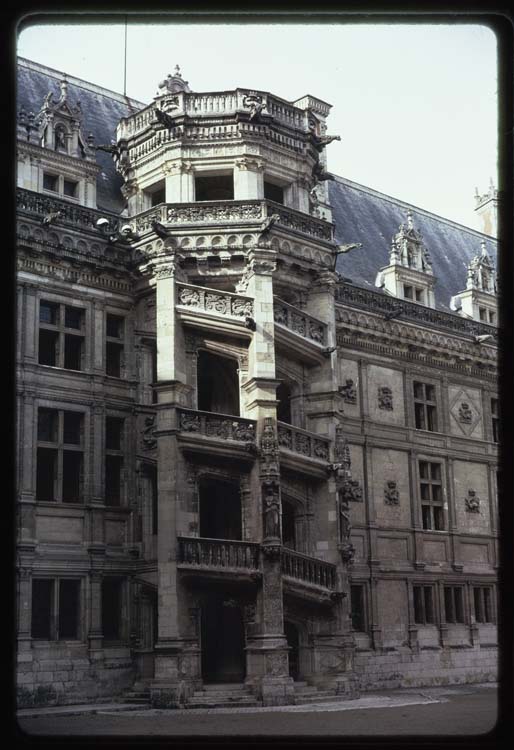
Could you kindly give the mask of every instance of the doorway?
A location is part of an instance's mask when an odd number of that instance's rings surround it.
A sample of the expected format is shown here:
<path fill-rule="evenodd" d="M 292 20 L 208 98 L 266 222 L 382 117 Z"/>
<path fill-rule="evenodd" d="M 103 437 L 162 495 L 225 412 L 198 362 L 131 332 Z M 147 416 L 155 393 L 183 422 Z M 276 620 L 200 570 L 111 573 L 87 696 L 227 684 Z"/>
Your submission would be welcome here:
<path fill-rule="evenodd" d="M 197 369 L 197 402 L 199 410 L 214 413 L 239 416 L 240 412 L 238 364 L 236 360 L 221 356 L 202 350 L 198 352 Z"/>
<path fill-rule="evenodd" d="M 241 607 L 233 600 L 218 594 L 209 594 L 203 603 L 201 610 L 201 654 L 202 676 L 205 683 L 243 683 L 246 673 L 245 644 L 244 622 Z"/>
<path fill-rule="evenodd" d="M 242 540 L 242 533 L 241 502 L 239 488 L 236 484 L 212 478 L 205 478 L 200 481 L 199 492 L 200 537 L 212 539 Z"/>
<path fill-rule="evenodd" d="M 299 638 L 299 633 L 297 627 L 289 621 L 284 621 L 284 633 L 286 637 L 289 648 L 289 674 L 296 682 L 299 678 L 300 672 L 299 655 L 300 657 Z"/>

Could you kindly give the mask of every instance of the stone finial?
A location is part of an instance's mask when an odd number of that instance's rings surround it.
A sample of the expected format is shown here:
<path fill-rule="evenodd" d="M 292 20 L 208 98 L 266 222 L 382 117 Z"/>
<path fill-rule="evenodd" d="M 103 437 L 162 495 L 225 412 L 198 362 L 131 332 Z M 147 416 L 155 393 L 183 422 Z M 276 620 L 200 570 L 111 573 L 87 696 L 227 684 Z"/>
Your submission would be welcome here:
<path fill-rule="evenodd" d="M 158 84 L 158 88 L 157 97 L 167 93 L 191 92 L 188 82 L 184 80 L 180 71 L 180 67 L 177 63 L 175 67 L 174 74 L 168 74 L 166 78 Z"/>
<path fill-rule="evenodd" d="M 486 242 L 482 240 L 480 246 L 480 253 L 475 255 L 468 265 L 466 288 L 473 289 L 491 294 L 496 294 L 496 274 L 494 264 L 487 252 Z"/>
<path fill-rule="evenodd" d="M 67 100 L 68 90 L 68 83 L 66 77 L 66 75 L 64 75 L 59 84 L 60 86 L 60 101 L 61 103 Z"/>

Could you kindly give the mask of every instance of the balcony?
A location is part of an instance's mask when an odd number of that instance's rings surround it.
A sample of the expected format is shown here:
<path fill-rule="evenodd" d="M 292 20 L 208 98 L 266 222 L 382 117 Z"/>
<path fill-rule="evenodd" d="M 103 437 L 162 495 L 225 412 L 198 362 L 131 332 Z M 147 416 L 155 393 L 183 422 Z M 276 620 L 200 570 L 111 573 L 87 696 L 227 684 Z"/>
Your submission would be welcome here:
<path fill-rule="evenodd" d="M 156 221 L 163 224 L 172 232 L 177 228 L 182 238 L 189 228 L 193 232 L 202 229 L 209 231 L 215 228 L 220 230 L 218 250 L 227 246 L 228 237 L 240 228 L 246 231 L 259 233 L 265 220 L 273 215 L 277 216 L 274 228 L 283 228 L 305 240 L 311 239 L 326 245 L 332 242 L 333 234 L 333 225 L 324 220 L 268 200 L 258 199 L 247 199 L 243 200 L 206 201 L 191 203 L 169 203 L 161 204 L 139 214 L 130 221 L 133 228 L 140 236 L 152 232 L 152 222 Z M 331 245 L 327 249 L 326 264 L 330 264 L 333 251 Z M 203 245 L 197 249 L 205 252 L 207 246 Z"/>
<path fill-rule="evenodd" d="M 321 321 L 309 315 L 300 309 L 276 297 L 274 297 L 274 305 L 275 338 L 278 345 L 285 350 L 288 354 L 296 359 L 300 358 L 311 364 L 318 364 L 323 362 L 324 356 L 323 350 L 327 346 L 328 334 L 328 326 Z"/>
<path fill-rule="evenodd" d="M 284 580 L 284 587 L 286 592 L 321 603 L 333 603 L 337 583 L 336 566 L 332 564 L 287 548 L 283 547 L 281 555 L 281 567 Z"/>
<path fill-rule="evenodd" d="M 199 453 L 239 458 L 251 462 L 256 454 L 256 421 L 229 415 L 181 408 L 177 410 L 179 439 L 183 449 Z"/>
<path fill-rule="evenodd" d="M 260 547 L 259 543 L 228 540 L 211 539 L 195 537 L 180 537 L 178 539 L 178 553 L 177 562 L 179 568 L 185 576 L 197 578 L 198 576 L 224 579 L 230 578 L 244 581 L 255 582 L 261 577 L 260 562 Z"/>
<path fill-rule="evenodd" d="M 254 300 L 249 297 L 228 292 L 220 292 L 214 289 L 181 283 L 177 283 L 176 287 L 177 295 L 176 309 L 180 318 L 184 323 L 205 329 L 217 331 L 224 330 L 228 333 L 242 334 L 246 337 L 251 337 L 251 331 L 245 325 L 246 319 L 253 318 L 254 310 Z"/>
<path fill-rule="evenodd" d="M 326 466 L 330 458 L 330 439 L 282 422 L 277 422 L 277 434 L 280 451 L 280 463 L 294 470 L 323 478 L 326 477 Z"/>

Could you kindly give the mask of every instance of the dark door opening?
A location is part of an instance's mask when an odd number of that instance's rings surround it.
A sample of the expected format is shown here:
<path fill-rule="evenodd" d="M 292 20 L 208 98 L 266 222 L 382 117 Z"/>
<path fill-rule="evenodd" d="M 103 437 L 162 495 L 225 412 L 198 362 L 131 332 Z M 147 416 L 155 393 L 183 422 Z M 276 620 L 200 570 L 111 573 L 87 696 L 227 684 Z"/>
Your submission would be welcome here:
<path fill-rule="evenodd" d="M 231 600 L 225 600 L 219 595 L 210 595 L 202 605 L 201 616 L 201 655 L 202 677 L 205 682 L 216 683 L 239 683 L 243 681 L 246 675 L 244 626 L 241 608 Z"/>
<path fill-rule="evenodd" d="M 240 412 L 239 397 L 239 388 L 238 365 L 236 361 L 228 358 L 218 356 L 206 351 L 200 351 L 198 355 L 197 376 L 197 397 L 199 410 L 238 416 Z"/>
<path fill-rule="evenodd" d="M 242 540 L 241 502 L 239 488 L 234 484 L 214 479 L 204 479 L 200 484 L 199 494 L 200 498 L 200 537 L 215 539 Z"/>
<path fill-rule="evenodd" d="M 296 542 L 296 534 L 295 511 L 293 505 L 283 498 L 282 501 L 282 529 L 283 545 L 291 549 L 297 549 Z"/>
<path fill-rule="evenodd" d="M 299 635 L 297 627 L 290 622 L 286 621 L 284 623 L 284 631 L 289 648 L 289 674 L 295 681 L 299 679 L 300 672 L 299 665 Z"/>
<path fill-rule="evenodd" d="M 276 395 L 278 401 L 277 410 L 277 420 L 288 424 L 292 424 L 291 409 L 291 390 L 289 386 L 286 382 L 281 382 L 277 388 Z"/>

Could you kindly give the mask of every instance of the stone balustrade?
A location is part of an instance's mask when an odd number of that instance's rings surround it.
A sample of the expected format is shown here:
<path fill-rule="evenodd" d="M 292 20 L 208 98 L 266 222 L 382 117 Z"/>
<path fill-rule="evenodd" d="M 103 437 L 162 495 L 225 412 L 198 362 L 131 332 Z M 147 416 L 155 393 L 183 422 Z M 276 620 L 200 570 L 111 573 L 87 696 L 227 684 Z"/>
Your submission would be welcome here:
<path fill-rule="evenodd" d="M 371 290 L 361 288 L 345 282 L 341 282 L 337 285 L 336 294 L 336 301 L 346 305 L 353 306 L 372 312 L 383 314 L 394 312 L 396 321 L 410 321 L 420 324 L 460 334 L 471 335 L 491 335 L 494 339 L 498 339 L 498 328 L 485 323 L 464 318 L 458 315 L 431 308 Z"/>
<path fill-rule="evenodd" d="M 327 325 L 320 321 L 305 313 L 301 310 L 275 297 L 274 300 L 274 321 L 295 333 L 317 344 L 325 346 L 327 341 Z"/>
<path fill-rule="evenodd" d="M 227 292 L 219 292 L 210 288 L 206 288 L 188 284 L 181 283 L 177 283 L 177 305 L 194 309 L 212 314 L 227 316 L 240 319 L 244 319 L 253 317 L 254 311 L 254 303 L 253 299 L 245 296 Z"/>
<path fill-rule="evenodd" d="M 253 571 L 258 571 L 260 564 L 260 545 L 256 543 L 230 540 L 222 540 L 193 537 L 178 537 L 178 563 L 195 566 L 202 568 L 225 569 Z"/>
<path fill-rule="evenodd" d="M 329 222 L 268 200 L 246 199 L 245 200 L 211 201 L 192 203 L 168 203 L 157 206 L 140 213 L 133 220 L 135 230 L 140 234 L 151 231 L 153 220 L 162 223 L 170 229 L 177 227 L 201 226 L 206 228 L 227 226 L 232 232 L 237 224 L 249 225 L 248 231 L 258 233 L 265 220 L 273 215 L 277 216 L 274 226 L 287 228 L 289 230 L 308 237 L 327 242 L 332 240 L 333 227 Z"/>
<path fill-rule="evenodd" d="M 279 447 L 292 451 L 306 457 L 319 459 L 328 462 L 330 454 L 330 439 L 319 436 L 302 429 L 281 422 L 277 422 L 278 441 Z"/>
<path fill-rule="evenodd" d="M 281 567 L 283 575 L 314 585 L 333 590 L 336 586 L 336 566 L 332 564 L 283 547 L 281 555 Z"/>
<path fill-rule="evenodd" d="M 234 416 L 189 409 L 178 409 L 179 429 L 182 432 L 246 443 L 256 442 L 256 421 Z"/>
<path fill-rule="evenodd" d="M 111 231 L 115 232 L 119 225 L 119 217 L 110 213 L 89 208 L 55 197 L 17 187 L 16 194 L 16 209 L 21 213 L 33 214 L 43 218 L 52 213 L 61 212 L 56 222 L 74 226 L 81 229 L 88 229 L 97 233 L 99 238 L 101 236 L 96 227 L 96 222 L 101 218 L 109 218 Z"/>

